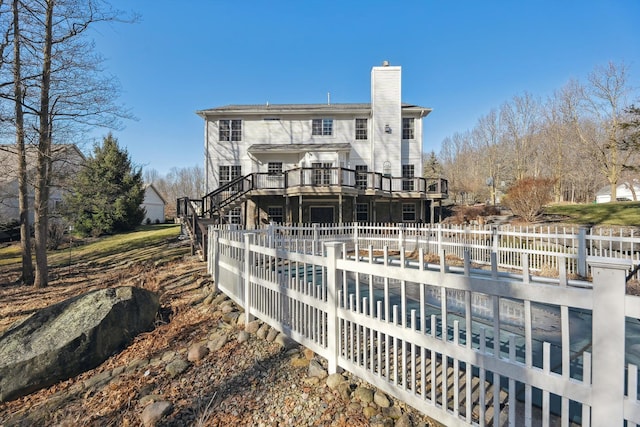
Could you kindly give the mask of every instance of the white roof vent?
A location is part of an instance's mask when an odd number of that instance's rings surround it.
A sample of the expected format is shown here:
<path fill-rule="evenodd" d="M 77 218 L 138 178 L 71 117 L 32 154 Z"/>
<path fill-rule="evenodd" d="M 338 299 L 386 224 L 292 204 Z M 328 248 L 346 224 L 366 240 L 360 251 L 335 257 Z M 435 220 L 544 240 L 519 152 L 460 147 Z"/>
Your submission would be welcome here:
<path fill-rule="evenodd" d="M 382 66 L 387 67 L 390 65 L 388 60 L 384 60 L 382 63 Z"/>

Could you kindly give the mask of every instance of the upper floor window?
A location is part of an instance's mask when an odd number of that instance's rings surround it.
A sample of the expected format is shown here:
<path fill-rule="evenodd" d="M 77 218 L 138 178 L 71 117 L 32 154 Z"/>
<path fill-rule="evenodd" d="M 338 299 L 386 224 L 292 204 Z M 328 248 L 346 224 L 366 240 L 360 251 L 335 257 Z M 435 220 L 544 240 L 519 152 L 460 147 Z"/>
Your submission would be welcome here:
<path fill-rule="evenodd" d="M 268 165 L 268 174 L 271 175 L 281 175 L 282 173 L 282 166 L 283 166 L 282 162 L 269 162 Z"/>
<path fill-rule="evenodd" d="M 368 139 L 368 123 L 367 125 L 368 120 L 365 118 L 356 118 L 355 121 L 355 139 L 358 140 L 364 140 Z"/>
<path fill-rule="evenodd" d="M 234 120 L 224 119 L 219 121 L 219 141 L 242 141 L 242 121 L 238 119 Z"/>
<path fill-rule="evenodd" d="M 414 139 L 415 137 L 414 126 L 414 118 L 403 118 L 402 121 L 402 139 Z"/>
<path fill-rule="evenodd" d="M 312 119 L 312 135 L 316 136 L 331 136 L 333 133 L 333 119 Z"/>

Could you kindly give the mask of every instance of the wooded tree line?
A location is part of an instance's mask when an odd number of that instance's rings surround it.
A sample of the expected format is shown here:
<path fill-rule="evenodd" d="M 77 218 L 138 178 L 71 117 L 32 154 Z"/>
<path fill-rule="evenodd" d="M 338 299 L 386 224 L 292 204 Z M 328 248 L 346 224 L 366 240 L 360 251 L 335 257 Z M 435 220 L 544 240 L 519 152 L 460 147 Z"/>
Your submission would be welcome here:
<path fill-rule="evenodd" d="M 88 30 L 99 23 L 123 21 L 123 15 L 101 0 L 0 0 L 0 119 L 4 124 L 0 136 L 5 143 L 15 143 L 19 161 L 18 169 L 22 264 L 22 282 L 40 287 L 48 284 L 47 241 L 49 229 L 49 199 L 52 176 L 51 172 L 52 146 L 56 144 L 82 142 L 89 130 L 98 127 L 116 128 L 120 119 L 130 117 L 129 112 L 116 102 L 119 92 L 118 82 L 102 70 L 103 59 L 96 52 Z M 34 176 L 28 176 L 25 152 L 28 144 L 37 147 L 37 161 Z M 28 185 L 34 188 L 34 224 L 29 223 L 29 208 Z M 32 263 L 30 231 L 32 227 L 35 256 L 35 269 Z"/>
<path fill-rule="evenodd" d="M 518 95 L 480 117 L 473 129 L 454 134 L 444 140 L 438 158 L 442 172 L 449 182 L 450 197 L 455 203 L 499 202 L 501 196 L 515 182 L 524 178 L 542 178 L 554 180 L 553 197 L 556 202 L 592 202 L 599 187 L 611 185 L 611 200 L 616 201 L 616 185 L 639 178 L 640 154 L 638 138 L 639 111 L 629 100 L 639 100 L 629 80 L 629 68 L 624 64 L 609 63 L 595 68 L 584 82 L 572 80 L 543 100 L 529 93 Z M 432 155 L 430 165 L 433 170 Z"/>

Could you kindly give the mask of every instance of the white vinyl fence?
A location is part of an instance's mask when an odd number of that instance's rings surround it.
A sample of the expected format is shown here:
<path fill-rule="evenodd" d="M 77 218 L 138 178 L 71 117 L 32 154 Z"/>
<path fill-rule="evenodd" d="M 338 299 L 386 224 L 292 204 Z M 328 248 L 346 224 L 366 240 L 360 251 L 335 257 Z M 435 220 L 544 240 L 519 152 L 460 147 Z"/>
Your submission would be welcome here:
<path fill-rule="evenodd" d="M 625 295 L 626 277 L 633 263 L 630 259 L 588 256 L 586 261 L 593 281 L 567 280 L 567 262 L 560 262 L 559 277 L 542 279 L 530 274 L 533 255 L 519 251 L 520 275 L 498 273 L 496 251 L 489 254 L 491 270 L 475 269 L 471 261 L 472 247 L 462 252 L 463 267 L 448 266 L 444 256 L 439 264 L 413 261 L 404 255 L 414 249 L 408 229 L 362 230 L 335 230 L 328 243 L 306 237 L 321 230 L 273 230 L 264 232 L 210 229 L 208 268 L 218 288 L 244 308 L 247 319 L 258 318 L 325 358 L 331 374 L 341 367 L 448 426 L 478 425 L 509 426 L 557 425 L 618 426 L 640 424 L 640 405 L 637 394 L 640 333 L 640 297 Z M 418 246 L 416 260 L 425 260 L 425 246 Z M 398 241 L 398 257 L 388 248 Z M 353 242 L 367 242 L 366 251 Z M 374 242 L 380 242 L 381 251 L 374 251 Z M 392 237 L 382 245 L 381 235 Z"/>
<path fill-rule="evenodd" d="M 586 278 L 591 276 L 587 260 L 588 255 L 628 260 L 635 265 L 640 265 L 640 233 L 633 229 L 591 229 L 587 227 L 515 226 L 468 225 L 464 226 L 436 224 L 354 224 L 317 224 L 286 226 L 272 224 L 259 232 L 269 234 L 271 240 L 283 248 L 306 253 L 322 253 L 324 242 L 332 241 L 345 242 L 348 250 L 353 250 L 356 244 L 361 248 L 371 247 L 376 250 L 381 250 L 385 247 L 397 251 L 401 246 L 410 253 L 422 248 L 425 254 L 463 259 L 465 250 L 469 253 L 472 264 L 480 266 L 490 266 L 492 254 L 496 255 L 499 268 L 505 270 L 521 270 L 521 255 L 527 254 L 531 271 L 558 275 L 561 268 L 565 268 L 570 277 Z M 560 259 L 566 265 L 560 266 Z"/>

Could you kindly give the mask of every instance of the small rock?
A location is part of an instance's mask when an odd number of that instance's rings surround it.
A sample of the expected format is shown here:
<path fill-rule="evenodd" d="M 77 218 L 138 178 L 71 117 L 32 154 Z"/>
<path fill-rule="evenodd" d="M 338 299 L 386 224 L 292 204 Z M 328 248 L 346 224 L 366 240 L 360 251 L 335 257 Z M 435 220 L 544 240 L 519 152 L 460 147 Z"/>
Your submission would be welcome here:
<path fill-rule="evenodd" d="M 141 417 L 142 422 L 145 427 L 150 427 L 155 426 L 157 422 L 170 412 L 172 408 L 171 402 L 165 401 L 161 401 L 159 402 L 155 402 L 147 406 L 143 411 Z"/>
<path fill-rule="evenodd" d="M 230 325 L 234 325 L 237 323 L 237 319 L 240 317 L 240 313 L 237 311 L 232 311 L 225 313 L 222 315 L 222 319 L 226 324 Z"/>
<path fill-rule="evenodd" d="M 243 343 L 249 340 L 250 336 L 251 335 L 247 332 L 245 331 L 241 331 L 238 333 L 237 342 L 239 343 Z"/>
<path fill-rule="evenodd" d="M 311 349 L 305 347 L 303 350 L 303 353 L 306 359 L 307 358 L 309 360 L 313 359 L 313 358 L 315 354 Z"/>
<path fill-rule="evenodd" d="M 358 386 L 354 392 L 354 398 L 366 404 L 373 402 L 374 398 L 374 391 L 366 387 Z"/>
<path fill-rule="evenodd" d="M 222 305 L 220 309 L 221 309 L 222 313 L 225 314 L 230 313 L 235 311 L 235 307 L 233 305 L 229 304 L 224 304 L 226 305 Z"/>
<path fill-rule="evenodd" d="M 386 395 L 386 394 L 380 391 L 376 391 L 374 395 L 374 401 L 378 406 L 382 408 L 386 408 L 390 407 L 391 403 L 391 402 Z"/>
<path fill-rule="evenodd" d="M 301 367 L 305 367 L 309 365 L 309 361 L 305 358 L 298 355 L 297 355 L 291 358 L 291 364 L 292 366 L 297 368 Z M 316 378 L 318 377 L 313 377 Z"/>
<path fill-rule="evenodd" d="M 173 358 L 176 354 L 176 352 L 174 351 L 167 351 L 162 355 L 161 360 L 165 362 L 168 362 L 173 359 Z"/>
<path fill-rule="evenodd" d="M 330 389 L 335 390 L 340 383 L 346 382 L 345 378 L 342 374 L 336 373 L 328 376 L 326 382 L 327 385 Z"/>
<path fill-rule="evenodd" d="M 271 328 L 273 329 L 270 329 L 266 337 L 266 340 L 269 342 L 273 342 L 278 335 L 279 332 L 275 329 Z"/>
<path fill-rule="evenodd" d="M 206 306 L 208 306 L 212 304 L 214 298 L 213 294 L 209 294 L 203 301 L 202 303 Z"/>
<path fill-rule="evenodd" d="M 313 360 L 309 362 L 308 376 L 313 377 L 318 377 L 319 379 L 323 379 L 327 377 L 327 372 L 318 361 Z"/>
<path fill-rule="evenodd" d="M 375 408 L 368 406 L 364 408 L 363 409 L 363 413 L 366 418 L 371 418 L 377 415 L 377 411 Z"/>
<path fill-rule="evenodd" d="M 165 370 L 169 373 L 171 377 L 175 377 L 183 372 L 189 367 L 189 362 L 179 358 L 172 361 L 166 366 Z"/>
<path fill-rule="evenodd" d="M 200 343 L 197 343 L 190 346 L 188 351 L 187 358 L 188 361 L 193 362 L 199 361 L 208 355 L 210 350 L 204 345 Z"/>
<path fill-rule="evenodd" d="M 245 325 L 245 331 L 251 334 L 256 334 L 259 329 L 261 325 L 261 323 L 259 320 L 255 320 L 250 322 Z"/>
<path fill-rule="evenodd" d="M 297 348 L 299 345 L 296 341 L 281 333 L 280 332 L 275 339 L 275 343 L 279 344 L 283 350 L 287 351 L 293 349 Z"/>
<path fill-rule="evenodd" d="M 246 322 L 246 317 L 243 312 L 239 312 L 240 314 L 236 321 L 236 325 L 239 327 L 244 328 L 244 326 Z"/>
<path fill-rule="evenodd" d="M 357 402 L 350 402 L 348 406 L 348 409 L 354 412 L 361 411 L 363 408 L 361 404 Z"/>
<path fill-rule="evenodd" d="M 129 363 L 126 368 L 126 371 L 129 372 L 141 367 L 145 366 L 149 364 L 149 360 L 147 359 L 135 359 Z"/>
<path fill-rule="evenodd" d="M 392 406 L 387 408 L 382 408 L 382 414 L 386 417 L 387 417 L 391 418 L 395 420 L 399 419 L 402 415 L 401 409 L 396 406 Z"/>
<path fill-rule="evenodd" d="M 345 382 L 340 383 L 336 388 L 336 390 L 339 395 L 343 400 L 348 401 L 352 398 L 351 397 L 352 392 L 351 387 L 349 383 L 345 381 Z"/>
<path fill-rule="evenodd" d="M 414 424 L 409 415 L 405 413 L 401 416 L 395 421 L 394 427 L 414 427 Z"/>
<path fill-rule="evenodd" d="M 226 294 L 222 293 L 221 293 L 215 297 L 212 302 L 212 305 L 218 305 L 227 300 L 227 298 Z"/>
<path fill-rule="evenodd" d="M 270 328 L 271 327 L 267 324 L 266 323 L 262 324 L 256 333 L 257 337 L 261 339 L 265 339 L 267 335 Z"/>
<path fill-rule="evenodd" d="M 228 336 L 225 334 L 221 334 L 223 335 L 218 335 L 216 336 L 212 339 L 207 342 L 207 346 L 208 348 L 211 352 L 215 352 L 219 350 L 226 344 L 228 340 Z"/>

